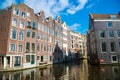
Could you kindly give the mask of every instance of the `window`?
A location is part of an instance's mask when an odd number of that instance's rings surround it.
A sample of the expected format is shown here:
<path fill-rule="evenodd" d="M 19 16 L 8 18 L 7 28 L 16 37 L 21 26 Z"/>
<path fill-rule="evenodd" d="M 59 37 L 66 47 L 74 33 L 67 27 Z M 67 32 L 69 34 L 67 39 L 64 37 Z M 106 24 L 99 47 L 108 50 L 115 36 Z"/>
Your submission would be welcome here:
<path fill-rule="evenodd" d="M 105 31 L 100 31 L 100 37 L 103 38 L 105 37 Z"/>
<path fill-rule="evenodd" d="M 41 59 L 39 58 L 41 57 L 37 56 L 37 60 Z"/>
<path fill-rule="evenodd" d="M 50 61 L 52 61 L 52 56 L 50 56 Z"/>
<path fill-rule="evenodd" d="M 44 17 L 42 17 L 42 22 L 44 22 Z"/>
<path fill-rule="evenodd" d="M 41 44 L 41 51 L 43 51 L 44 47 L 43 46 L 45 45 Z"/>
<path fill-rule="evenodd" d="M 115 15 L 110 15 L 111 20 L 112 19 L 116 19 L 118 17 Z"/>
<path fill-rule="evenodd" d="M 42 28 L 39 22 L 38 24 L 38 30 L 41 30 Z"/>
<path fill-rule="evenodd" d="M 22 12 L 21 15 L 22 18 L 25 18 L 26 14 L 25 12 Z"/>
<path fill-rule="evenodd" d="M 30 38 L 30 30 L 27 30 L 27 37 Z"/>
<path fill-rule="evenodd" d="M 21 21 L 20 26 L 20 28 L 24 28 L 24 22 Z"/>
<path fill-rule="evenodd" d="M 13 44 L 10 44 L 10 51 L 15 51 L 15 44 L 11 43 Z"/>
<path fill-rule="evenodd" d="M 42 33 L 41 35 L 41 40 L 43 40 L 44 39 L 44 35 Z"/>
<path fill-rule="evenodd" d="M 18 15 L 19 15 L 19 10 L 15 8 L 13 12 L 13 14 Z"/>
<path fill-rule="evenodd" d="M 27 26 L 31 26 L 31 22 L 29 20 L 27 23 Z"/>
<path fill-rule="evenodd" d="M 46 45 L 44 45 L 44 51 L 46 51 Z"/>
<path fill-rule="evenodd" d="M 40 44 L 38 42 L 37 47 L 37 51 L 40 51 Z"/>
<path fill-rule="evenodd" d="M 73 49 L 73 44 L 72 47 Z"/>
<path fill-rule="evenodd" d="M 30 62 L 30 55 L 26 55 L 26 62 Z"/>
<path fill-rule="evenodd" d="M 44 58 L 45 57 L 41 56 L 41 62 L 43 62 Z"/>
<path fill-rule="evenodd" d="M 34 21 L 32 24 L 32 28 L 35 29 L 36 29 L 36 23 Z"/>
<path fill-rule="evenodd" d="M 115 50 L 115 43 L 113 42 L 110 43 L 111 51 L 112 52 L 116 51 Z"/>
<path fill-rule="evenodd" d="M 18 22 L 16 18 L 13 18 L 12 21 L 12 26 L 17 27 Z"/>
<path fill-rule="evenodd" d="M 117 34 L 119 38 L 120 36 L 120 30 L 117 30 Z"/>
<path fill-rule="evenodd" d="M 102 52 L 106 52 L 106 43 L 104 42 L 102 42 L 101 46 Z"/>
<path fill-rule="evenodd" d="M 50 26 L 52 27 L 52 22 L 50 22 Z"/>
<path fill-rule="evenodd" d="M 107 25 L 109 28 L 112 27 L 112 22 L 108 22 Z"/>
<path fill-rule="evenodd" d="M 35 38 L 35 32 L 32 32 L 32 38 Z"/>
<path fill-rule="evenodd" d="M 19 40 L 23 40 L 24 38 L 24 33 L 25 32 L 21 31 L 19 33 Z"/>
<path fill-rule="evenodd" d="M 35 52 L 35 43 L 32 43 L 32 51 Z"/>
<path fill-rule="evenodd" d="M 16 39 L 16 29 L 13 28 L 11 31 L 11 39 Z"/>
<path fill-rule="evenodd" d="M 26 42 L 26 52 L 29 52 L 30 50 L 30 42 Z"/>
<path fill-rule="evenodd" d="M 21 46 L 23 45 L 18 45 L 18 52 L 22 52 L 23 47 Z"/>
<path fill-rule="evenodd" d="M 117 62 L 117 56 L 116 55 L 112 55 L 111 58 L 112 58 L 112 62 Z"/>
<path fill-rule="evenodd" d="M 109 30 L 109 37 L 114 37 L 114 33 L 113 30 Z"/>
<path fill-rule="evenodd" d="M 30 13 L 28 12 L 27 11 L 27 16 L 30 17 Z"/>
<path fill-rule="evenodd" d="M 15 66 L 20 66 L 21 64 L 21 57 L 19 56 L 15 56 L 14 65 Z"/>
<path fill-rule="evenodd" d="M 39 32 L 38 31 L 37 38 L 38 39 L 40 39 L 40 35 L 41 36 Z"/>

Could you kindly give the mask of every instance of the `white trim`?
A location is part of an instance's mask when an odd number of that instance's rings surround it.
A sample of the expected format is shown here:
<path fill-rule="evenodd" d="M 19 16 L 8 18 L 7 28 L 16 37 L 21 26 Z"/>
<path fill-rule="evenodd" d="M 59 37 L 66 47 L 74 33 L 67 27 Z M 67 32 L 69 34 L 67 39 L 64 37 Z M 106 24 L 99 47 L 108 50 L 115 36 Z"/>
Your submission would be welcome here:
<path fill-rule="evenodd" d="M 16 54 L 8 54 L 5 56 L 21 56 L 22 57 L 24 55 Z"/>
<path fill-rule="evenodd" d="M 18 33 L 18 41 L 24 41 L 24 38 L 25 34 L 24 36 L 25 32 L 22 30 L 19 30 Z M 20 37 L 19 34 L 21 31 L 23 32 L 23 40 L 20 40 L 19 37 Z"/>
<path fill-rule="evenodd" d="M 94 19 L 94 21 L 120 21 L 120 19 Z"/>
<path fill-rule="evenodd" d="M 20 23 L 20 24 L 19 28 L 24 30 L 25 28 L 25 22 L 21 20 Z M 24 23 L 24 27 L 22 29 L 21 25 L 21 21 L 22 22 Z"/>
<path fill-rule="evenodd" d="M 20 15 L 20 10 L 17 8 L 14 8 L 13 10 L 13 14 L 17 16 L 19 16 Z M 19 11 L 18 15 L 16 14 L 15 13 L 15 9 L 17 9 Z"/>
<path fill-rule="evenodd" d="M 18 44 L 17 47 L 17 52 L 19 53 L 23 53 L 23 44 Z M 22 52 L 19 52 L 19 45 L 22 45 Z"/>
<path fill-rule="evenodd" d="M 11 29 L 10 35 L 10 39 L 14 40 L 17 40 L 17 36 L 18 32 L 17 34 L 17 29 L 13 27 Z M 16 38 L 14 39 L 12 37 L 12 30 L 15 29 L 16 31 Z"/>
<path fill-rule="evenodd" d="M 14 43 L 10 43 L 9 46 L 9 52 L 16 52 L 16 44 Z M 13 51 L 11 51 L 11 44 L 14 44 L 15 46 L 15 50 Z"/>

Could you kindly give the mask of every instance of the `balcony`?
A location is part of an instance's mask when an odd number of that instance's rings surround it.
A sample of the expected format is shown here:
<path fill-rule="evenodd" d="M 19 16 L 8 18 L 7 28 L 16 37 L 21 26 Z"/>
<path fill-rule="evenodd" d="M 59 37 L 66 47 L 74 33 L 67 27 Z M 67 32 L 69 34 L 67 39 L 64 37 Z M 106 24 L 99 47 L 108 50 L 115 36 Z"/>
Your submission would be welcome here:
<path fill-rule="evenodd" d="M 27 25 L 27 28 L 32 28 L 32 26 L 31 25 Z"/>
<path fill-rule="evenodd" d="M 32 27 L 33 30 L 36 30 L 36 27 Z"/>

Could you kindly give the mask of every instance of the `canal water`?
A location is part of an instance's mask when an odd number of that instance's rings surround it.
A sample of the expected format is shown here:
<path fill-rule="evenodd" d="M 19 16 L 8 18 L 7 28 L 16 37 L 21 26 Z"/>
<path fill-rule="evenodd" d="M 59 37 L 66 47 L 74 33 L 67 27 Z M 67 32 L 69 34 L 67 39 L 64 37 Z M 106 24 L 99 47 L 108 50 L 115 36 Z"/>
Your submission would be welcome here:
<path fill-rule="evenodd" d="M 59 64 L 51 65 L 41 69 L 42 68 L 37 68 L 25 70 L 12 72 L 0 72 L 0 80 L 120 80 L 120 66 L 98 66 L 88 65 L 87 60 L 79 60 L 75 61 L 72 61 L 67 63 L 63 63 Z"/>

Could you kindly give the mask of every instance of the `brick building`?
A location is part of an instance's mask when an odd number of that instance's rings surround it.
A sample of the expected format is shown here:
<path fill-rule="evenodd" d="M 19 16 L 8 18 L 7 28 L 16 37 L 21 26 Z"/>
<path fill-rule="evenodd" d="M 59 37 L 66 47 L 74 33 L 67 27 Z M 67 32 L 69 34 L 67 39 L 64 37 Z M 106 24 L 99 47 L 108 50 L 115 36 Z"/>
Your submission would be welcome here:
<path fill-rule="evenodd" d="M 45 15 L 44 11 L 42 11 L 36 14 L 34 13 L 33 9 L 22 3 L 21 3 L 17 5 L 13 4 L 10 6 L 4 9 L 0 10 L 0 42 L 1 40 L 0 47 L 0 67 L 1 69 L 26 68 L 34 67 L 39 65 L 46 64 L 50 64 L 58 62 L 64 61 L 66 55 L 68 55 L 68 49 L 69 51 L 68 43 L 69 29 L 66 25 L 65 23 L 61 22 L 61 18 L 59 16 L 54 19 L 53 21 L 52 17 L 50 17 L 46 18 Z M 63 35 L 64 33 L 64 37 Z"/>
<path fill-rule="evenodd" d="M 40 11 L 40 12 L 35 14 L 33 10 L 34 9 L 32 9 L 23 3 L 21 3 L 17 5 L 13 4 L 10 6 L 4 9 L 0 10 L 0 69 L 14 69 L 29 68 L 45 64 L 49 64 L 56 63 L 68 60 L 73 58 L 75 56 L 74 52 L 75 53 L 80 52 L 80 54 L 83 54 L 82 39 L 81 35 L 79 33 L 73 33 L 74 34 L 75 34 L 74 44 L 75 47 L 76 45 L 76 50 L 71 48 L 71 32 L 66 23 L 61 20 L 60 16 L 58 16 L 54 19 L 51 18 L 53 17 L 47 17 L 46 19 L 44 11 Z M 76 35 L 76 34 L 77 34 L 77 38 Z M 81 53 L 80 51 L 81 49 Z"/>

